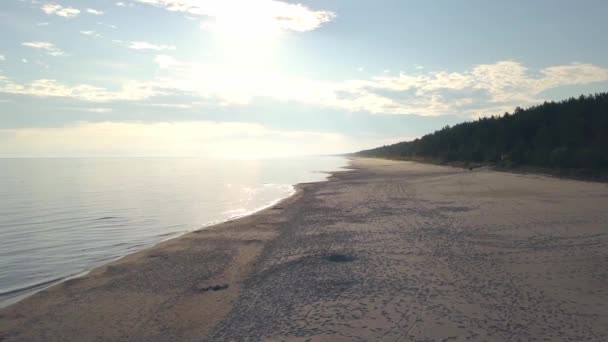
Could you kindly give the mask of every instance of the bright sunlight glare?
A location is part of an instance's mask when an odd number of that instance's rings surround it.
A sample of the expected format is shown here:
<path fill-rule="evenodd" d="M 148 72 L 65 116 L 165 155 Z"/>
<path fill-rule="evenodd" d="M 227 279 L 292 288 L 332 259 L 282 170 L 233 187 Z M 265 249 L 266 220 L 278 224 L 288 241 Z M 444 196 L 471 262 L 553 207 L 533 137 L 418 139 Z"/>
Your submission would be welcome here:
<path fill-rule="evenodd" d="M 227 2 L 217 3 L 214 9 L 214 20 L 201 24 L 202 28 L 214 33 L 217 45 L 221 52 L 228 58 L 227 62 L 246 59 L 248 64 L 259 64 L 271 57 L 283 32 L 280 18 L 276 17 L 272 8 L 274 2 L 269 2 L 262 6 L 244 3 L 240 3 L 237 11 L 232 0 Z"/>

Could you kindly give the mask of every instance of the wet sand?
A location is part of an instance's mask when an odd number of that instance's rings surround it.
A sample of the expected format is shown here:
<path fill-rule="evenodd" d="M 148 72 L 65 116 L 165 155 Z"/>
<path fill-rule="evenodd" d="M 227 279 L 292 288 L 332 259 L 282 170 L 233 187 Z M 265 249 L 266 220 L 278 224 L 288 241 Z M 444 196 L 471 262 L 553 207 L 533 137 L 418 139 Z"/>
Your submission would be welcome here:
<path fill-rule="evenodd" d="M 85 277 L 64 282 L 0 311 L 0 341 L 239 341 L 248 340 L 345 341 L 441 341 L 491 340 L 608 341 L 608 185 L 604 184 L 480 170 L 471 171 L 416 163 L 369 159 L 353 160 L 354 171 L 335 173 L 328 182 L 301 185 L 298 194 L 263 212 L 173 239 L 100 268 Z"/>

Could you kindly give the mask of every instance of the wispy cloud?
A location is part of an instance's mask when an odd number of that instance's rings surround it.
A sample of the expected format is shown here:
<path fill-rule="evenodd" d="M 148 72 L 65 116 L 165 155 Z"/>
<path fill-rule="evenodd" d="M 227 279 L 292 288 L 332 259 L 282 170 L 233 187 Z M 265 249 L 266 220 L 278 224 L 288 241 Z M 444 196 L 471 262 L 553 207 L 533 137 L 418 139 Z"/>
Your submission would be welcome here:
<path fill-rule="evenodd" d="M 116 25 L 112 24 L 108 24 L 101 22 L 97 22 L 97 25 L 103 26 L 109 28 L 113 29 L 117 29 L 118 27 Z"/>
<path fill-rule="evenodd" d="M 60 97 L 71 98 L 83 101 L 94 102 L 133 101 L 143 100 L 154 96 L 163 94 L 161 90 L 155 89 L 153 84 L 144 82 L 132 81 L 128 81 L 122 85 L 119 89 L 114 91 L 101 87 L 85 84 L 80 84 L 73 86 L 67 85 L 53 79 L 42 79 L 36 80 L 26 83 L 19 83 L 0 75 L 0 93 L 5 93 L 39 97 Z"/>
<path fill-rule="evenodd" d="M 175 46 L 165 45 L 158 45 L 143 41 L 137 41 L 129 43 L 129 47 L 130 49 L 139 50 L 152 50 L 156 51 L 171 50 L 175 50 L 176 48 Z"/>
<path fill-rule="evenodd" d="M 324 24 L 333 20 L 336 16 L 334 12 L 323 10 L 313 10 L 303 5 L 274 0 L 250 0 L 246 1 L 232 0 L 210 0 L 206 1 L 192 0 L 137 0 L 138 2 L 163 8 L 175 12 L 183 12 L 193 16 L 212 18 L 217 22 L 244 26 L 251 25 L 270 25 L 275 26 L 279 29 L 302 32 L 315 30 Z"/>
<path fill-rule="evenodd" d="M 192 108 L 192 104 L 186 104 L 166 103 L 152 103 L 150 104 L 145 104 L 145 106 L 156 107 L 164 108 L 181 109 L 188 109 Z"/>
<path fill-rule="evenodd" d="M 525 106 L 544 101 L 546 91 L 564 86 L 585 85 L 597 82 L 608 82 L 608 69 L 590 64 L 575 64 L 554 66 L 532 71 L 520 63 L 512 61 L 503 61 L 492 64 L 479 65 L 462 72 L 439 71 L 423 73 L 417 70 L 415 74 L 401 73 L 397 75 L 384 74 L 364 79 L 355 79 L 340 81 L 325 81 L 291 77 L 265 70 L 234 70 L 222 66 L 187 62 L 165 55 L 159 55 L 154 59 L 158 67 L 155 78 L 145 81 L 130 81 L 114 90 L 83 84 L 72 86 L 64 84 L 56 80 L 42 79 L 23 84 L 4 78 L 0 80 L 0 92 L 37 96 L 68 97 L 91 102 L 134 101 L 147 101 L 159 95 L 163 98 L 161 103 L 140 102 L 145 105 L 187 110 L 193 103 L 166 103 L 166 98 L 185 96 L 199 98 L 206 103 L 221 106 L 241 106 L 249 104 L 255 98 L 273 99 L 277 101 L 299 103 L 351 112 L 362 112 L 376 114 L 413 114 L 431 116 L 451 114 L 470 117 L 503 113 L 517 106 Z"/>
<path fill-rule="evenodd" d="M 293 101 L 354 112 L 364 112 L 376 114 L 414 114 L 431 116 L 452 114 L 464 116 L 474 116 L 500 114 L 517 106 L 529 105 L 544 101 L 543 93 L 548 90 L 564 86 L 583 85 L 608 81 L 608 69 L 590 64 L 576 64 L 556 66 L 531 71 L 520 63 L 512 61 L 503 61 L 492 64 L 479 65 L 465 72 L 453 72 L 443 71 L 411 74 L 401 73 L 395 76 L 384 74 L 370 78 L 331 82 L 289 77 L 268 72 L 232 70 L 215 66 L 181 62 L 170 56 L 160 55 L 155 60 L 161 71 L 166 71 L 161 78 L 165 88 L 184 93 L 194 93 L 206 98 L 217 98 L 220 103 L 226 105 L 244 105 L 256 97 L 273 98 L 280 101 Z"/>
<path fill-rule="evenodd" d="M 36 49 L 44 50 L 47 55 L 54 56 L 62 56 L 66 53 L 62 50 L 53 45 L 52 43 L 46 42 L 34 41 L 36 42 L 28 42 L 22 43 L 22 45 L 28 47 Z"/>
<path fill-rule="evenodd" d="M 112 112 L 113 110 L 112 108 L 100 107 L 68 107 L 63 109 L 66 109 L 64 110 L 77 111 L 86 112 L 103 114 Z"/>
<path fill-rule="evenodd" d="M 101 34 L 98 33 L 94 31 L 90 30 L 80 30 L 82 31 L 78 31 L 83 35 L 97 37 L 101 37 Z"/>
<path fill-rule="evenodd" d="M 64 7 L 60 5 L 56 4 L 44 4 L 41 8 L 42 11 L 49 15 L 55 15 L 67 18 L 72 18 L 76 17 L 82 12 L 78 9 L 70 7 Z"/>
<path fill-rule="evenodd" d="M 6 59 L 6 57 L 4 55 L 0 54 L 0 61 L 5 61 Z"/>
<path fill-rule="evenodd" d="M 373 146 L 379 143 L 379 139 L 371 140 L 348 137 L 342 134 L 294 130 L 277 130 L 258 124 L 239 122 L 190 121 L 186 122 L 159 122 L 155 123 L 133 122 L 113 122 L 81 123 L 64 127 L 0 129 L 0 134 L 5 137 L 0 147 L 0 156 L 81 156 L 94 155 L 131 156 L 203 156 L 232 157 L 259 155 L 271 157 L 315 154 L 322 150 L 328 153 L 340 153 L 354 149 Z"/>
<path fill-rule="evenodd" d="M 105 13 L 102 11 L 90 8 L 87 8 L 85 11 L 90 14 L 97 15 L 102 15 Z"/>
<path fill-rule="evenodd" d="M 493 64 L 479 65 L 465 72 L 453 72 L 441 71 L 418 75 L 400 74 L 396 76 L 383 76 L 360 82 L 345 82 L 340 89 L 346 94 L 335 99 L 340 102 L 353 103 L 347 99 L 367 97 L 375 99 L 376 105 L 368 106 L 371 101 L 361 105 L 361 109 L 376 113 L 402 114 L 409 113 L 417 113 L 430 115 L 453 114 L 474 116 L 500 114 L 499 110 L 510 110 L 517 106 L 529 105 L 545 100 L 542 95 L 545 91 L 563 86 L 582 85 L 608 81 L 608 69 L 590 64 L 576 64 L 556 66 L 535 70 L 531 70 L 520 63 L 513 61 L 503 61 Z M 391 95 L 385 95 L 389 91 Z"/>

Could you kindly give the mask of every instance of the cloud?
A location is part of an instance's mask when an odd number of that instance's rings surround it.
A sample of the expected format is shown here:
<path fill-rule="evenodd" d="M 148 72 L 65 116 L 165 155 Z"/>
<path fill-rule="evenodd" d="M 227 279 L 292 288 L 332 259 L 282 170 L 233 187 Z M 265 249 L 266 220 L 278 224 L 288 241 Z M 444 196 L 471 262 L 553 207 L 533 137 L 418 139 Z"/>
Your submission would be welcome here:
<path fill-rule="evenodd" d="M 0 92 L 45 97 L 67 97 L 90 102 L 135 101 L 155 101 L 150 99 L 162 95 L 163 99 L 156 106 L 175 102 L 166 100 L 185 96 L 219 107 L 248 105 L 256 98 L 288 103 L 292 102 L 343 111 L 393 115 L 414 114 L 427 116 L 452 115 L 471 117 L 500 114 L 519 106 L 533 105 L 545 101 L 545 92 L 562 86 L 584 85 L 600 82 L 608 82 L 608 69 L 590 64 L 576 64 L 553 66 L 532 71 L 520 63 L 512 61 L 502 61 L 492 64 L 477 65 L 468 70 L 460 72 L 443 71 L 406 73 L 395 75 L 380 74 L 372 77 L 339 81 L 315 80 L 298 77 L 288 77 L 271 69 L 243 68 L 233 68 L 223 65 L 205 64 L 182 61 L 168 55 L 157 55 L 154 60 L 158 68 L 153 79 L 139 81 L 131 80 L 112 90 L 87 84 L 69 85 L 50 79 L 36 80 L 23 84 L 5 78 L 0 80 Z M 193 103 L 164 105 L 175 109 L 185 109 Z"/>
<path fill-rule="evenodd" d="M 143 41 L 136 41 L 130 43 L 129 46 L 130 49 L 139 50 L 152 50 L 156 51 L 171 50 L 175 50 L 176 48 L 175 46 L 163 45 L 158 45 Z"/>
<path fill-rule="evenodd" d="M 152 103 L 150 104 L 145 104 L 145 106 L 156 107 L 164 108 L 179 109 L 188 109 L 192 108 L 192 104 L 185 104 L 165 103 Z"/>
<path fill-rule="evenodd" d="M 79 31 L 82 35 L 98 37 L 102 37 L 100 36 L 102 35 L 94 31 L 90 30 L 82 30 L 80 31 Z"/>
<path fill-rule="evenodd" d="M 103 23 L 104 22 L 97 22 L 98 25 L 104 26 L 108 28 L 115 29 L 119 28 L 116 25 Z"/>
<path fill-rule="evenodd" d="M 473 116 L 499 114 L 496 110 L 528 105 L 544 101 L 542 93 L 548 90 L 564 86 L 581 85 L 608 81 L 608 69 L 590 64 L 575 64 L 550 67 L 538 70 L 531 70 L 520 63 L 512 61 L 502 61 L 492 64 L 479 65 L 466 72 L 452 72 L 442 71 L 415 75 L 401 74 L 397 76 L 376 77 L 368 81 L 352 83 L 341 89 L 353 97 L 368 96 L 377 100 L 384 99 L 385 103 L 380 102 L 372 106 L 364 105 L 369 112 L 394 114 L 417 113 L 429 115 L 454 114 Z M 383 94 L 387 91 L 392 92 L 391 97 Z"/>
<path fill-rule="evenodd" d="M 64 7 L 60 5 L 56 4 L 46 4 L 41 7 L 42 11 L 49 15 L 55 15 L 60 16 L 66 18 L 72 18 L 76 17 L 80 14 L 80 10 L 75 8 L 68 7 Z"/>
<path fill-rule="evenodd" d="M 102 11 L 90 8 L 87 8 L 85 11 L 90 14 L 97 15 L 102 15 L 105 13 Z"/>
<path fill-rule="evenodd" d="M 53 79 L 41 79 L 22 84 L 18 83 L 0 75 L 0 93 L 5 93 L 22 95 L 40 97 L 60 97 L 71 98 L 83 101 L 93 102 L 136 101 L 146 99 L 154 96 L 163 94 L 161 90 L 155 89 L 153 85 L 148 83 L 135 81 L 129 81 L 123 84 L 119 90 L 113 91 L 104 88 L 86 84 L 81 84 L 74 86 L 70 86 L 63 84 Z"/>
<path fill-rule="evenodd" d="M 350 138 L 341 134 L 291 130 L 277 130 L 258 124 L 239 122 L 188 121 L 190 122 L 169 122 L 149 123 L 133 122 L 127 123 L 115 122 L 81 123 L 64 127 L 38 128 L 0 129 L 0 134 L 3 140 L 0 144 L 0 156 L 108 156 L 182 156 L 235 157 L 249 155 L 259 155 L 271 157 L 318 154 L 319 150 L 328 153 L 340 153 L 363 147 L 374 146 L 379 141 Z"/>
<path fill-rule="evenodd" d="M 28 47 L 36 49 L 44 50 L 45 51 L 47 55 L 54 56 L 61 56 L 65 55 L 65 52 L 58 48 L 51 44 L 53 43 L 36 41 L 37 42 L 28 42 L 22 43 L 22 45 Z"/>
<path fill-rule="evenodd" d="M 531 105 L 545 100 L 541 93 L 561 86 L 590 84 L 596 82 L 608 81 L 608 69 L 589 64 L 578 64 L 557 66 L 531 71 L 520 63 L 508 61 L 476 66 L 466 72 L 453 72 L 443 71 L 411 74 L 401 73 L 395 76 L 382 74 L 371 78 L 329 82 L 289 77 L 262 70 L 233 70 L 225 67 L 183 62 L 165 54 L 154 58 L 160 70 L 159 78 L 166 90 L 197 95 L 206 98 L 216 98 L 221 105 L 245 105 L 257 97 L 272 98 L 279 101 L 292 101 L 354 112 L 364 112 L 376 114 L 414 114 L 431 116 L 452 114 L 466 116 L 501 114 L 518 106 Z"/>
<path fill-rule="evenodd" d="M 539 84 L 534 84 L 537 92 L 546 90 L 546 89 L 558 87 L 566 83 L 569 85 L 581 85 L 593 82 L 600 82 L 605 81 L 608 77 L 608 69 L 590 64 L 575 64 L 571 65 L 557 66 L 546 68 L 541 71 L 544 76 Z"/>
<path fill-rule="evenodd" d="M 246 1 L 232 0 L 210 0 L 206 1 L 192 0 L 137 0 L 138 2 L 163 8 L 169 11 L 186 13 L 192 16 L 197 16 L 211 18 L 216 22 L 226 23 L 243 26 L 260 25 L 264 26 L 270 25 L 283 30 L 301 32 L 312 31 L 333 20 L 336 16 L 334 12 L 322 10 L 313 10 L 303 5 L 274 0 L 250 0 Z"/>
<path fill-rule="evenodd" d="M 84 110 L 87 111 L 95 113 L 108 113 L 113 111 L 114 110 L 110 108 L 106 108 L 101 107 L 97 108 L 88 108 Z"/>
<path fill-rule="evenodd" d="M 0 61 L 5 61 L 6 59 L 6 57 L 4 55 L 0 54 Z"/>
<path fill-rule="evenodd" d="M 170 56 L 166 55 L 159 55 L 155 57 L 154 62 L 162 69 L 166 69 L 173 66 L 182 64 L 174 58 Z"/>
<path fill-rule="evenodd" d="M 65 109 L 65 110 L 86 112 L 103 114 L 112 112 L 113 110 L 112 108 L 100 107 L 68 107 L 63 109 Z"/>

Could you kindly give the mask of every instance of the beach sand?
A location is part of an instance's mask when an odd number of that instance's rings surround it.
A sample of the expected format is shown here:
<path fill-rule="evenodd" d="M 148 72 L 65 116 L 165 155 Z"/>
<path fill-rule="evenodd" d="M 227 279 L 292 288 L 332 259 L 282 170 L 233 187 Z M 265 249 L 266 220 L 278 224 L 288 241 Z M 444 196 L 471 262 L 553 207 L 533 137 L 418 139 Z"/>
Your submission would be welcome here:
<path fill-rule="evenodd" d="M 335 173 L 327 182 L 300 185 L 296 195 L 263 212 L 186 235 L 132 255 L 98 269 L 81 278 L 66 281 L 0 311 L 0 341 L 255 341 L 259 340 L 330 341 L 438 341 L 493 340 L 608 341 L 608 185 L 535 176 L 476 170 L 472 171 L 432 165 L 372 159 L 354 159 L 351 171 Z"/>

